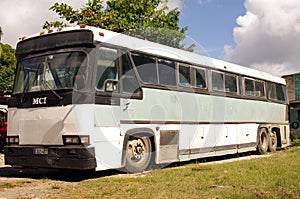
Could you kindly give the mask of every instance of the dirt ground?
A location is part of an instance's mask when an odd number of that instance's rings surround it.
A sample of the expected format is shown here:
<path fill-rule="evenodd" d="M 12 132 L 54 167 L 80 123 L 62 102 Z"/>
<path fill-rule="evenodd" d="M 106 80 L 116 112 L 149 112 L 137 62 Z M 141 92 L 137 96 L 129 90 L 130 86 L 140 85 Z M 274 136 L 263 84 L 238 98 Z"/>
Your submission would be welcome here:
<path fill-rule="evenodd" d="M 76 182 L 60 181 L 58 175 L 59 175 L 58 171 L 41 169 L 30 169 L 14 168 L 10 166 L 4 164 L 4 155 L 0 153 L 0 199 L 30 198 L 40 199 L 45 198 L 51 197 L 55 197 L 55 190 L 64 186 L 76 186 Z M 50 179 L 53 178 L 53 180 Z"/>

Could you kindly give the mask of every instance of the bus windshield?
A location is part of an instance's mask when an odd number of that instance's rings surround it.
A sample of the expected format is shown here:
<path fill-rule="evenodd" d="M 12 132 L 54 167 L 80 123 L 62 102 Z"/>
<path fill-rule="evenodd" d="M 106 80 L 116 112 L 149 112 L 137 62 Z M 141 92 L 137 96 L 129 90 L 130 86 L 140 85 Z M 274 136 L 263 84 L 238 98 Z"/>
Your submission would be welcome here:
<path fill-rule="evenodd" d="M 87 61 L 87 55 L 82 52 L 66 52 L 64 53 L 50 54 L 21 60 L 18 65 L 17 73 L 13 92 L 14 94 L 28 92 L 36 92 L 40 91 L 51 90 L 72 89 L 74 85 L 75 80 L 82 79 L 86 71 Z"/>

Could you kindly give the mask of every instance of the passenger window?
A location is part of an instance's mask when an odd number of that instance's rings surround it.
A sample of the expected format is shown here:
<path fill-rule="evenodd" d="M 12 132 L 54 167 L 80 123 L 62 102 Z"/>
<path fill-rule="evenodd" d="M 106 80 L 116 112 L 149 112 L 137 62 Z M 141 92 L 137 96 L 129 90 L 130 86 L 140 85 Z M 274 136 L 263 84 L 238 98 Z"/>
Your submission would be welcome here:
<path fill-rule="evenodd" d="M 104 47 L 100 47 L 99 56 L 97 62 L 97 85 L 96 89 L 99 90 L 104 90 L 105 86 L 105 82 L 108 80 L 118 80 L 117 65 L 118 67 L 118 53 L 117 49 L 115 49 Z"/>
<path fill-rule="evenodd" d="M 142 81 L 147 83 L 158 84 L 157 70 L 156 63 L 156 59 L 145 55 L 133 54 L 132 55 L 133 60 L 138 72 L 140 77 Z"/>
<path fill-rule="evenodd" d="M 286 99 L 285 94 L 286 96 L 285 91 L 285 86 L 277 84 L 276 83 L 276 87 L 277 99 L 281 101 L 286 101 Z"/>
<path fill-rule="evenodd" d="M 179 68 L 179 74 L 180 72 L 179 81 L 179 85 L 181 86 L 188 87 L 192 87 L 204 89 L 206 88 L 206 76 L 205 69 L 201 69 L 183 65 L 180 65 Z"/>
<path fill-rule="evenodd" d="M 192 86 L 191 79 L 191 73 L 190 69 L 191 69 L 189 66 L 179 65 L 179 85 L 185 87 L 190 87 Z"/>
<path fill-rule="evenodd" d="M 237 93 L 237 76 L 229 74 L 227 74 L 219 72 L 214 72 L 213 70 L 212 75 L 212 89 L 215 91 L 221 91 L 226 92 Z"/>
<path fill-rule="evenodd" d="M 244 79 L 245 89 L 244 87 L 245 91 L 245 95 L 252 96 L 261 97 L 265 97 L 265 93 L 264 89 L 265 85 L 263 81 L 260 81 L 246 78 Z"/>
<path fill-rule="evenodd" d="M 233 75 L 231 75 L 225 74 L 225 91 L 228 92 L 237 93 L 237 76 Z"/>
<path fill-rule="evenodd" d="M 271 99 L 277 100 L 276 91 L 276 87 L 275 83 L 268 83 L 268 98 Z"/>
<path fill-rule="evenodd" d="M 223 91 L 225 90 L 224 79 L 223 74 L 218 72 L 212 72 L 212 87 L 213 91 Z"/>
<path fill-rule="evenodd" d="M 251 96 L 255 95 L 254 94 L 255 89 L 254 88 L 254 81 L 250 79 L 245 79 L 244 84 L 245 82 L 245 94 Z"/>
<path fill-rule="evenodd" d="M 172 61 L 160 59 L 157 60 L 158 65 L 159 83 L 159 84 L 166 85 L 176 86 L 176 80 L 175 63 Z"/>
<path fill-rule="evenodd" d="M 286 101 L 286 99 L 285 86 L 283 85 L 278 84 L 274 83 L 270 83 L 269 81 L 267 88 L 268 94 L 268 98 L 271 99 L 282 101 Z"/>
<path fill-rule="evenodd" d="M 196 69 L 196 86 L 197 88 L 201 88 L 203 89 L 207 87 L 206 84 L 206 74 L 204 69 Z"/>
<path fill-rule="evenodd" d="M 265 91 L 264 86 L 265 88 L 264 83 L 265 82 L 259 81 L 255 81 L 255 89 L 257 93 L 256 97 L 257 96 L 261 97 L 265 97 Z"/>
<path fill-rule="evenodd" d="M 132 67 L 130 63 L 126 52 L 123 52 L 121 56 L 122 64 L 122 75 L 121 79 L 122 83 L 122 91 L 128 93 L 133 93 L 131 94 L 137 93 L 141 93 L 140 87 Z"/>

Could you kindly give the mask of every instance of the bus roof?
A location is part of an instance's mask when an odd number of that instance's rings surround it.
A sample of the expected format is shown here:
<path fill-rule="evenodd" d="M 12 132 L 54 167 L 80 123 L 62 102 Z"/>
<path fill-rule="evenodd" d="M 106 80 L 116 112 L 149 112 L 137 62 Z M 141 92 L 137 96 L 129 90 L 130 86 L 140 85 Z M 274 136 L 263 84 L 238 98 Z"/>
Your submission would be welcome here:
<path fill-rule="evenodd" d="M 286 85 L 285 79 L 274 75 L 247 67 L 242 66 L 235 64 L 194 53 L 179 49 L 160 44 L 145 40 L 140 39 L 123 34 L 99 28 L 83 25 L 85 26 L 77 26 L 73 27 L 59 28 L 52 30 L 45 31 L 38 34 L 33 35 L 28 38 L 31 38 L 47 34 L 57 33 L 55 32 L 73 31 L 81 29 L 87 30 L 91 30 L 93 33 L 95 41 L 103 42 L 127 48 L 136 51 L 162 56 L 198 66 L 203 66 L 218 70 L 230 72 L 247 76 L 261 79 L 278 83 Z M 28 37 L 21 39 L 24 40 Z"/>

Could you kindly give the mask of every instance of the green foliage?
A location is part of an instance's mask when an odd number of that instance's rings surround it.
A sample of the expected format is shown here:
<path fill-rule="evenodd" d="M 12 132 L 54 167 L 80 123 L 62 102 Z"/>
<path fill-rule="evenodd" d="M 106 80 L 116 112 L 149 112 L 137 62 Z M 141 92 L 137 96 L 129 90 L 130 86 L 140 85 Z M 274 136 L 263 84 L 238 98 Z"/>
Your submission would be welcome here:
<path fill-rule="evenodd" d="M 107 7 L 104 8 L 103 4 L 104 0 L 89 0 L 80 10 L 75 10 L 69 5 L 62 3 L 55 3 L 50 9 L 57 13 L 61 18 L 68 22 L 67 23 L 61 22 L 46 22 L 43 26 L 44 29 L 49 29 L 52 27 L 64 27 L 73 24 L 83 24 L 97 27 L 117 32 L 121 32 L 129 35 L 178 48 L 184 48 L 184 45 L 179 43 L 185 38 L 184 34 L 188 27 L 180 28 L 178 24 L 180 12 L 178 8 L 171 10 L 167 7 L 167 1 L 161 0 L 107 0 Z M 193 46 L 188 47 L 191 52 Z"/>
<path fill-rule="evenodd" d="M 15 50 L 9 45 L 0 43 L 0 90 L 3 90 L 7 91 L 12 89 L 14 77 L 14 72 L 16 67 L 16 63 Z"/>
<path fill-rule="evenodd" d="M 291 141 L 293 141 L 297 139 L 297 135 L 295 130 L 291 130 L 290 133 L 290 137 Z"/>

